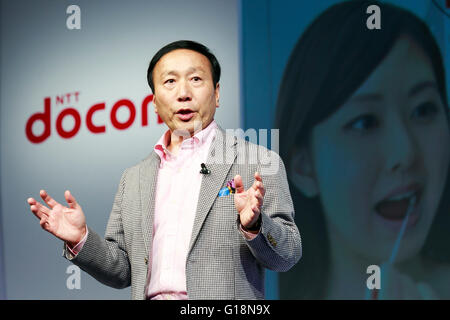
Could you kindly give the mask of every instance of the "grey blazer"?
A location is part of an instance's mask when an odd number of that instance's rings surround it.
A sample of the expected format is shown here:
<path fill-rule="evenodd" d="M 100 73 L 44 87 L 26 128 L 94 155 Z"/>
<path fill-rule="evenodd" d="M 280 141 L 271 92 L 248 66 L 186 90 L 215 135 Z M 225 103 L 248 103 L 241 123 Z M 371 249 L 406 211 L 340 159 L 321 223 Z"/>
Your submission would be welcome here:
<path fill-rule="evenodd" d="M 189 299 L 264 299 L 264 267 L 276 271 L 287 271 L 300 259 L 302 252 L 300 233 L 294 222 L 294 210 L 283 163 L 277 154 L 262 147 L 227 134 L 220 126 L 216 131 L 216 136 L 210 148 L 206 164 L 211 173 L 202 177 L 201 188 L 186 263 L 186 285 Z M 145 299 L 151 272 L 151 256 L 154 208 L 154 197 L 160 160 L 159 156 L 153 151 L 148 157 L 136 165 L 125 170 L 121 178 L 107 226 L 105 237 L 101 237 L 90 228 L 87 239 L 81 251 L 74 257 L 65 246 L 63 256 L 68 259 L 102 283 L 115 288 L 122 288 L 132 285 L 132 299 Z M 218 197 L 219 190 L 238 173 L 242 176 L 245 190 L 253 184 L 255 171 L 260 172 L 266 191 L 261 212 L 262 218 L 261 230 L 257 237 L 249 241 L 240 233 L 238 215 L 235 208 L 233 195 Z M 266 165 L 263 160 L 267 160 L 270 155 L 271 163 Z"/>

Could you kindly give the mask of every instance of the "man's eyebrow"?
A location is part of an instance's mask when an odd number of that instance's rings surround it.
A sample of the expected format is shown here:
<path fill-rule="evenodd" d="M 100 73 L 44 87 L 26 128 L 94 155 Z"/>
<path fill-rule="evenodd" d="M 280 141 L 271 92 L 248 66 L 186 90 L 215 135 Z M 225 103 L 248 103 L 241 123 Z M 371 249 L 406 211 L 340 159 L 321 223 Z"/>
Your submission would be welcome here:
<path fill-rule="evenodd" d="M 200 66 L 196 66 L 198 67 L 192 67 L 187 70 L 187 73 L 190 74 L 197 72 L 203 72 L 204 74 L 205 70 Z"/>
<path fill-rule="evenodd" d="M 413 86 L 410 90 L 408 95 L 411 97 L 419 93 L 424 90 L 429 89 L 434 89 L 438 90 L 437 85 L 435 81 L 427 80 L 428 81 L 423 81 Z"/>
<path fill-rule="evenodd" d="M 168 75 L 175 75 L 179 74 L 175 71 L 171 70 L 172 71 L 165 71 L 160 75 L 163 77 L 167 76 Z"/>
<path fill-rule="evenodd" d="M 188 69 L 186 71 L 187 74 L 191 74 L 197 72 L 205 72 L 203 68 L 200 66 L 198 67 L 191 67 Z M 178 71 L 172 70 L 168 70 L 170 71 L 165 71 L 162 73 L 162 77 L 169 75 L 178 75 L 179 73 Z"/>

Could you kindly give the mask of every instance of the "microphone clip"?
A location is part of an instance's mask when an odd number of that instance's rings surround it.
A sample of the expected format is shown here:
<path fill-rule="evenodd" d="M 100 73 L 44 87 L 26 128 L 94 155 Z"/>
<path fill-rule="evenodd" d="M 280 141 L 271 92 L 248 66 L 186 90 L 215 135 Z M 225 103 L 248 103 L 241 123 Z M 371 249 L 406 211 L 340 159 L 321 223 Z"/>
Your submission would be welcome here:
<path fill-rule="evenodd" d="M 207 169 L 206 165 L 203 163 L 201 163 L 201 168 L 200 173 L 203 174 L 209 174 L 212 172 L 208 169 Z"/>

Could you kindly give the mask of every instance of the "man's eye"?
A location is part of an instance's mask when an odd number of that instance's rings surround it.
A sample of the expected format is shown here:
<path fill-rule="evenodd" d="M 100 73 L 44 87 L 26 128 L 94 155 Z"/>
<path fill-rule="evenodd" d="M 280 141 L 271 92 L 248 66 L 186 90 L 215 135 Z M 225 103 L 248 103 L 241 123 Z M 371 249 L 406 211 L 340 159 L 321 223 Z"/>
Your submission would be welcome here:
<path fill-rule="evenodd" d="M 346 124 L 344 128 L 347 130 L 354 130 L 358 131 L 362 133 L 366 132 L 379 126 L 379 122 L 376 116 L 374 115 L 369 114 L 365 114 L 360 116 Z"/>
<path fill-rule="evenodd" d="M 170 84 L 175 82 L 175 80 L 173 79 L 169 79 L 164 82 L 165 83 L 169 83 Z"/>
<path fill-rule="evenodd" d="M 434 117 L 438 114 L 439 110 L 438 106 L 435 103 L 431 102 L 425 102 L 416 107 L 413 111 L 411 116 L 415 119 L 419 120 L 420 121 L 428 121 L 434 119 Z"/>
<path fill-rule="evenodd" d="M 192 79 L 196 82 L 201 80 L 201 78 L 199 77 L 193 77 Z"/>

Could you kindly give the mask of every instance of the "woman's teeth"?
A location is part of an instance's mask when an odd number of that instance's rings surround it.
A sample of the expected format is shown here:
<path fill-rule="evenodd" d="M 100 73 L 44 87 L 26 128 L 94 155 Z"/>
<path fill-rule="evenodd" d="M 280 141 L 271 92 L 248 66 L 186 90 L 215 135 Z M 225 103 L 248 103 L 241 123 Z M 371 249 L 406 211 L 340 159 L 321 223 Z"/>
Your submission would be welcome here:
<path fill-rule="evenodd" d="M 391 197 L 385 200 L 386 201 L 395 201 L 402 200 L 406 198 L 410 198 L 412 196 L 417 192 L 415 191 L 412 191 L 405 193 Z"/>

